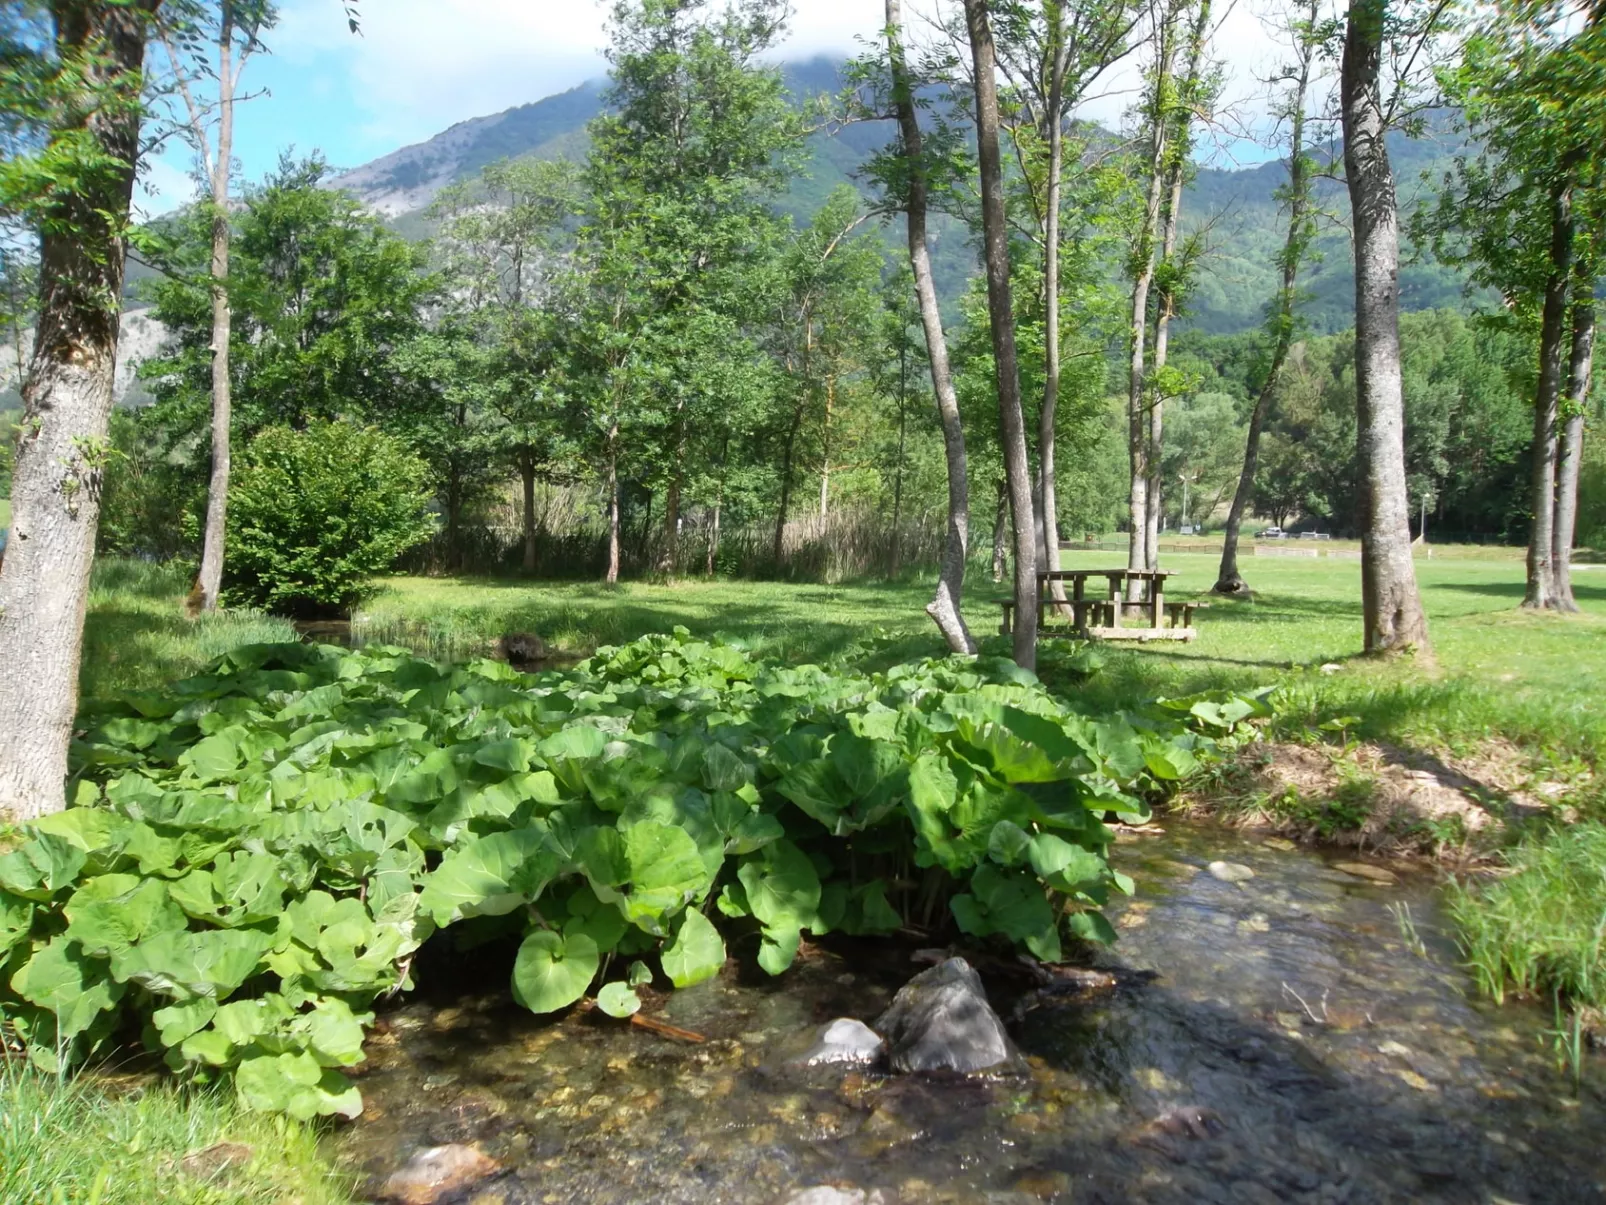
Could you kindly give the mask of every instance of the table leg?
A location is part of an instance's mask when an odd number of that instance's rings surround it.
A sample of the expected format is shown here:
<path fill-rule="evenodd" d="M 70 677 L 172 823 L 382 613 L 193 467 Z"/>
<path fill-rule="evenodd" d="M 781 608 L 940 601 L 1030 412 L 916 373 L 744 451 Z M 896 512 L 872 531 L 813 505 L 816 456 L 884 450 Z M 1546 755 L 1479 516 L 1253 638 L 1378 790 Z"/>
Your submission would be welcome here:
<path fill-rule="evenodd" d="M 1107 579 L 1110 585 L 1111 607 L 1111 621 L 1113 627 L 1118 628 L 1123 627 L 1123 616 L 1124 600 L 1120 576 L 1112 576 Z"/>
<path fill-rule="evenodd" d="M 1151 594 L 1151 621 L 1150 626 L 1155 629 L 1161 628 L 1163 611 L 1163 595 L 1161 586 L 1159 582 L 1155 582 Z"/>

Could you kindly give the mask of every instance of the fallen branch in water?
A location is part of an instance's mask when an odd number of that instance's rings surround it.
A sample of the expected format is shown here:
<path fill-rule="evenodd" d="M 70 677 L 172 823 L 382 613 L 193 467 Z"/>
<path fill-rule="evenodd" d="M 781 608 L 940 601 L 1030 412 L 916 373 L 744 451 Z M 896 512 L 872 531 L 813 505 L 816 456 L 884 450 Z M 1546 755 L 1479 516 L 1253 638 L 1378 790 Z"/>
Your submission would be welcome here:
<path fill-rule="evenodd" d="M 638 1012 L 628 1017 L 630 1024 L 658 1035 L 692 1043 L 701 1044 L 708 1040 L 706 1036 L 645 1015 Z M 587 998 L 580 1003 L 580 1011 L 589 1013 L 598 1007 L 594 999 Z"/>

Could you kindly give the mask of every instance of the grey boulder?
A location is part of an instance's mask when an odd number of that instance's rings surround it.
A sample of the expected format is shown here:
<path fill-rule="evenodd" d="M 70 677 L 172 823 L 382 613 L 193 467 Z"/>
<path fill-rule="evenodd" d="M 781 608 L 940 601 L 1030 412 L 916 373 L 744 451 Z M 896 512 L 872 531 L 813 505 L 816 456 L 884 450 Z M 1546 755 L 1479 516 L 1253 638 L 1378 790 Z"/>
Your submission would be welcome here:
<path fill-rule="evenodd" d="M 876 1032 L 859 1020 L 850 1018 L 839 1018 L 824 1026 L 813 1044 L 805 1053 L 792 1061 L 795 1065 L 806 1066 L 847 1065 L 867 1065 L 876 1062 L 882 1054 L 884 1042 Z"/>
<path fill-rule="evenodd" d="M 1000 1019 L 988 1002 L 980 977 L 965 960 L 956 956 L 916 976 L 903 987 L 873 1027 L 886 1039 L 890 1067 L 897 1072 L 947 1071 L 968 1074 L 993 1069 L 1014 1070 L 1021 1060 Z"/>

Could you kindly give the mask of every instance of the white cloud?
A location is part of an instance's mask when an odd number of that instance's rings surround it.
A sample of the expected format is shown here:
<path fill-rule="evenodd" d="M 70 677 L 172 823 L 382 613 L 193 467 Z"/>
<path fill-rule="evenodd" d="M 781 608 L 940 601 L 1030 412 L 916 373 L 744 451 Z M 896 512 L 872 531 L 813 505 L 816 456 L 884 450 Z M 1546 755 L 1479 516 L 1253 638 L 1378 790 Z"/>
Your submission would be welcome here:
<path fill-rule="evenodd" d="M 197 183 L 185 166 L 190 152 L 183 148 L 176 150 L 170 148 L 163 157 L 146 159 L 133 195 L 133 209 L 137 218 L 142 221 L 168 213 L 189 203 L 197 194 Z"/>

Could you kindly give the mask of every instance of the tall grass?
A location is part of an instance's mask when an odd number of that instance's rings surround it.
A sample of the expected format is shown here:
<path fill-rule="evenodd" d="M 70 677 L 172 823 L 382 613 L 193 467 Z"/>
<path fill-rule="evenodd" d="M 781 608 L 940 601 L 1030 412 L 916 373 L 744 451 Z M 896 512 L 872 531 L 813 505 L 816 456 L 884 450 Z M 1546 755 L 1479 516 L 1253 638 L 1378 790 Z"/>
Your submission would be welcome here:
<path fill-rule="evenodd" d="M 1508 990 L 1544 998 L 1558 996 L 1576 1006 L 1606 1008 L 1606 824 L 1585 822 L 1527 837 L 1508 853 L 1509 874 L 1484 884 L 1450 887 L 1449 908 L 1461 931 L 1461 943 L 1481 990 L 1501 1001 Z"/>
<path fill-rule="evenodd" d="M 95 563 L 80 671 L 80 693 L 86 699 L 104 698 L 122 691 L 153 688 L 192 673 L 216 657 L 243 644 L 293 640 L 298 637 L 291 622 L 254 611 L 224 611 L 189 619 L 183 605 L 191 581 L 192 567 L 180 562 L 158 563 L 104 556 Z"/>
<path fill-rule="evenodd" d="M 0 1202 L 12 1205 L 272 1205 L 293 1201 L 306 1205 L 343 1205 L 351 1200 L 346 1182 L 320 1154 L 313 1129 L 285 1119 L 241 1112 L 231 1095 L 152 1084 L 118 1087 L 90 1076 L 62 1077 L 40 1073 L 21 1060 L 0 1057 Z M 224 1142 L 241 1144 L 235 1164 L 222 1166 L 214 1159 L 184 1157 Z"/>

